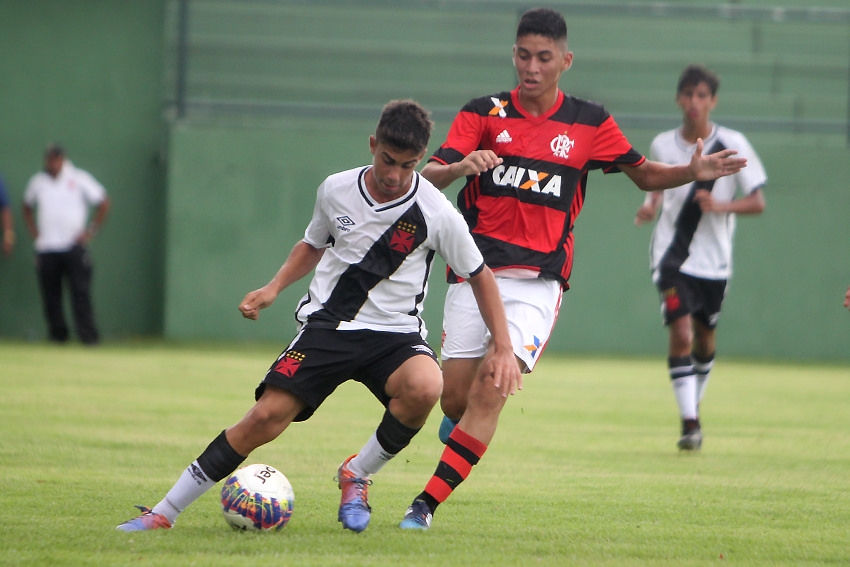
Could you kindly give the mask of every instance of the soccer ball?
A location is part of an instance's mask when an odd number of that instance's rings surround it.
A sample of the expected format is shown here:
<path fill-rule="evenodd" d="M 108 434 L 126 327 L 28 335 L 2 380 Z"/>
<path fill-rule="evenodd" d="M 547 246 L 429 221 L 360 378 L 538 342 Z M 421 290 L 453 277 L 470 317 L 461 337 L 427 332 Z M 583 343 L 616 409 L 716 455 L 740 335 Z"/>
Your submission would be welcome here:
<path fill-rule="evenodd" d="M 294 503 L 294 493 L 291 485 L 286 477 L 273 467 L 263 464 L 251 464 L 236 471 L 230 476 L 222 487 L 221 496 L 224 517 L 228 524 L 235 529 L 257 531 L 279 531 L 289 522 L 292 515 Z"/>

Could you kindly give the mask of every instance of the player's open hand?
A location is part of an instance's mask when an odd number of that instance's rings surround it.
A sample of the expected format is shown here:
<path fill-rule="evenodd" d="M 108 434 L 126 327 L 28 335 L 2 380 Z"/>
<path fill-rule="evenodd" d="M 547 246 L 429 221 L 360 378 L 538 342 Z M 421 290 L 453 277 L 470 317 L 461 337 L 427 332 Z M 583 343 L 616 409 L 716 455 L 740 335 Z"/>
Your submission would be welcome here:
<path fill-rule="evenodd" d="M 482 364 L 481 372 L 485 376 L 492 376 L 493 380 L 493 386 L 500 390 L 502 397 L 516 394 L 517 391 L 523 389 L 522 374 L 519 369 L 517 360 L 512 349 L 490 349 Z"/>
<path fill-rule="evenodd" d="M 741 158 L 733 157 L 737 154 L 737 150 L 729 149 L 722 150 L 703 157 L 704 142 L 700 137 L 697 141 L 697 147 L 690 161 L 689 168 L 691 173 L 696 180 L 712 180 L 721 177 L 735 174 L 745 167 L 747 162 L 746 158 Z"/>
<path fill-rule="evenodd" d="M 260 310 L 265 308 L 272 304 L 278 295 L 266 285 L 262 288 L 248 293 L 239 305 L 239 309 L 243 317 L 253 320 L 258 320 Z"/>

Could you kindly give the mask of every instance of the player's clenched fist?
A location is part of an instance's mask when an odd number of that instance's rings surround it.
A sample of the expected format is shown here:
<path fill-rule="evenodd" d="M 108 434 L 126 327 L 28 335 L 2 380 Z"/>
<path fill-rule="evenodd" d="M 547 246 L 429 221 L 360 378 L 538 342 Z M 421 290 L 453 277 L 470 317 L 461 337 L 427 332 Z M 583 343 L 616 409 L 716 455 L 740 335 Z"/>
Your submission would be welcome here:
<path fill-rule="evenodd" d="M 462 176 L 477 175 L 501 164 L 503 159 L 495 154 L 492 150 L 476 150 L 467 155 L 461 162 L 464 172 Z"/>
<path fill-rule="evenodd" d="M 240 304 L 239 309 L 243 317 L 254 320 L 258 319 L 260 310 L 272 304 L 276 298 L 277 294 L 275 293 L 267 286 L 251 292 L 247 294 Z"/>

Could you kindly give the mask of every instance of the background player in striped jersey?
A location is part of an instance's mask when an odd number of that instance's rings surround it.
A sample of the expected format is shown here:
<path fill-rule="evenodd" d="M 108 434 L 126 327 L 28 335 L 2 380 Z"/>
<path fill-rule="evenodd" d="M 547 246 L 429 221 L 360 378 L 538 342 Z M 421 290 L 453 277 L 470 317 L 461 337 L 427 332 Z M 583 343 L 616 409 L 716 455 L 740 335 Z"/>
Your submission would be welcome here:
<path fill-rule="evenodd" d="M 573 260 L 573 227 L 584 201 L 589 170 L 622 171 L 642 190 L 658 190 L 735 173 L 747 164 L 730 149 L 703 156 L 701 142 L 682 165 L 670 165 L 648 160 L 634 149 L 603 106 L 566 95 L 559 88 L 560 75 L 571 67 L 574 55 L 568 50 L 566 22 L 558 12 L 547 9 L 533 9 L 521 15 L 512 54 L 519 84 L 514 90 L 473 99 L 456 115 L 445 141 L 421 172 L 441 190 L 463 176 L 467 180 L 457 199 L 459 207 L 487 263 L 496 274 L 508 318 L 514 350 L 521 371 L 531 372 L 546 344 L 558 314 L 563 289 L 567 289 Z M 472 303 L 470 287 L 451 271 L 444 313 L 443 371 L 445 384 L 440 404 L 448 419 L 440 429 L 447 444 L 433 477 L 407 510 L 401 528 L 428 529 L 435 510 L 469 474 L 492 440 L 506 396 L 488 380 L 475 377 L 490 338 Z"/>
<path fill-rule="evenodd" d="M 675 163 L 692 153 L 698 139 L 714 151 L 734 146 L 749 165 L 736 174 L 711 181 L 688 183 L 660 193 L 649 193 L 637 212 L 635 222 L 639 225 L 655 218 L 659 205 L 661 210 L 652 238 L 650 250 L 653 279 L 660 292 L 663 317 L 669 333 L 668 368 L 682 423 L 682 432 L 677 446 L 683 450 L 698 450 L 702 442 L 699 408 L 709 377 L 716 351 L 716 326 L 732 269 L 732 253 L 736 214 L 756 215 L 764 211 L 765 203 L 762 189 L 767 180 L 761 161 L 742 133 L 712 123 L 710 116 L 717 103 L 718 76 L 703 66 L 689 64 L 679 78 L 676 99 L 683 116 L 681 127 L 658 134 L 651 144 L 650 157 L 666 163 Z"/>
<path fill-rule="evenodd" d="M 371 517 L 367 491 L 371 476 L 405 447 L 426 421 L 442 390 L 442 376 L 434 353 L 427 343 L 421 314 L 432 261 L 436 252 L 468 279 L 475 291 L 476 302 L 495 340 L 482 373 L 508 393 L 516 388 L 520 379 L 495 278 L 476 247 L 463 220 L 444 195 L 414 170 L 425 153 L 432 125 L 427 111 L 413 101 L 394 101 L 385 106 L 375 134 L 369 138 L 373 164 L 331 175 L 319 186 L 313 216 L 305 232 L 273 279 L 265 286 L 246 295 L 239 307 L 244 317 L 257 320 L 260 310 L 271 305 L 282 290 L 315 270 L 308 292 L 299 304 L 295 315 L 301 324 L 298 334 L 273 364 L 256 391 L 256 404 L 238 423 L 222 432 L 187 469 L 162 500 L 152 509 L 140 506 L 143 514 L 118 526 L 119 530 L 136 531 L 171 527 L 180 513 L 207 490 L 232 473 L 254 449 L 277 438 L 293 421 L 306 421 L 337 386 L 352 378 L 366 385 L 386 409 L 379 425 L 362 449 L 339 465 L 338 481 L 342 494 L 338 517 L 344 528 L 357 532 L 365 530 Z"/>

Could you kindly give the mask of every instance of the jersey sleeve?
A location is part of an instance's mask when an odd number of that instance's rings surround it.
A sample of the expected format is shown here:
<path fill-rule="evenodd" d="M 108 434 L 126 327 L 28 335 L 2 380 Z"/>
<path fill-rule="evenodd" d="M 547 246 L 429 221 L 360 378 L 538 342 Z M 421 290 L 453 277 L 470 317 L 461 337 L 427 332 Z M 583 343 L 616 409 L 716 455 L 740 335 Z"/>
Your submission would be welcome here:
<path fill-rule="evenodd" d="M 34 207 L 37 203 L 37 174 L 30 178 L 25 189 L 23 197 L 23 203 L 30 207 Z"/>
<path fill-rule="evenodd" d="M 612 116 L 608 115 L 599 126 L 591 159 L 588 164 L 589 169 L 602 168 L 607 174 L 620 171 L 617 165 L 640 166 L 647 158 L 634 149 Z"/>
<path fill-rule="evenodd" d="M 303 241 L 317 249 L 325 248 L 331 245 L 332 241 L 332 236 L 329 227 L 328 220 L 324 205 L 327 199 L 328 178 L 318 187 L 317 195 L 312 217 L 310 222 L 305 230 Z"/>
<path fill-rule="evenodd" d="M 739 189 L 743 194 L 748 195 L 765 185 L 767 181 L 766 171 L 759 157 L 745 136 L 741 134 L 735 142 L 733 149 L 738 150 L 738 157 L 745 157 L 747 160 L 747 166 L 740 170 L 736 175 L 736 179 Z"/>
<path fill-rule="evenodd" d="M 483 256 L 476 245 L 462 216 L 451 204 L 447 199 L 441 195 L 443 208 L 440 212 L 438 229 L 434 238 L 436 251 L 446 262 L 453 272 L 462 278 L 466 279 L 480 272 L 484 264 Z"/>
<path fill-rule="evenodd" d="M 481 142 L 483 127 L 481 116 L 471 108 L 471 103 L 467 103 L 456 116 L 451 125 L 445 141 L 441 147 L 433 154 L 429 161 L 434 161 L 444 164 L 449 164 L 461 161 L 465 156 L 479 148 Z"/>
<path fill-rule="evenodd" d="M 103 202 L 106 197 L 106 191 L 103 185 L 89 173 L 81 170 L 77 170 L 79 180 L 87 202 L 92 205 L 97 205 Z"/>
<path fill-rule="evenodd" d="M 663 134 L 657 134 L 653 139 L 650 145 L 649 154 L 649 160 L 663 162 L 661 149 L 662 145 Z"/>

